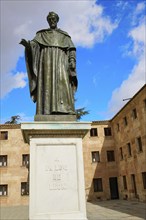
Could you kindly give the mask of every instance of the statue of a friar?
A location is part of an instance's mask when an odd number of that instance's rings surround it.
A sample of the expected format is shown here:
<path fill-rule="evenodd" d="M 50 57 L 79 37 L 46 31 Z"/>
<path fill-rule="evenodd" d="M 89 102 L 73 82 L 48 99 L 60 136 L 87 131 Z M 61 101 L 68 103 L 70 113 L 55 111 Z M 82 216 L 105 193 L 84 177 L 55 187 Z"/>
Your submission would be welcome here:
<path fill-rule="evenodd" d="M 57 28 L 57 24 L 59 20 L 59 16 L 54 12 L 49 12 L 47 18 L 50 28 L 41 30 L 37 32 L 33 40 L 29 41 L 22 39 L 20 43 L 25 47 L 25 54 L 26 64 L 29 81 L 30 94 L 32 98 L 33 102 L 36 102 L 36 115 L 75 115 L 74 100 L 74 93 L 77 88 L 76 63 L 76 49 L 68 33 Z"/>

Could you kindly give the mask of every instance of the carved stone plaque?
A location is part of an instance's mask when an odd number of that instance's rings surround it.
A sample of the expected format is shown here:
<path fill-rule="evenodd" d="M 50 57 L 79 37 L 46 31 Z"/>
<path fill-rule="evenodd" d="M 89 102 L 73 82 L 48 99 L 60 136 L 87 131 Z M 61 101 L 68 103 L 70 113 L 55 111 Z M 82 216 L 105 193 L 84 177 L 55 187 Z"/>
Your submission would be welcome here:
<path fill-rule="evenodd" d="M 42 144 L 42 143 L 36 145 L 34 149 L 36 155 L 34 160 L 35 166 L 35 173 L 36 173 L 34 182 L 36 182 L 36 190 L 37 194 L 36 199 L 36 205 L 35 209 L 40 213 L 44 213 L 46 210 L 52 213 L 54 212 L 79 211 L 79 203 L 78 180 L 78 175 L 79 175 L 77 167 L 78 167 L 77 154 L 77 148 L 76 144 L 72 143 L 68 143 L 64 144 L 60 143 L 46 143 Z M 43 206 L 40 204 L 44 204 Z"/>

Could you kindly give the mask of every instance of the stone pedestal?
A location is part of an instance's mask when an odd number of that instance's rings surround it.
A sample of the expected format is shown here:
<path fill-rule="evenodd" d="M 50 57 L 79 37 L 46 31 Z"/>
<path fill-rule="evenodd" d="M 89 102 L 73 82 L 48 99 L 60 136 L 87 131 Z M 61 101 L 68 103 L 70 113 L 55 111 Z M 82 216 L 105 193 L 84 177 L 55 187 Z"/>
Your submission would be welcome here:
<path fill-rule="evenodd" d="M 21 126 L 22 131 L 25 142 L 30 143 L 30 193 L 29 216 L 30 220 L 36 220 L 44 219 L 49 220 L 53 219 L 58 220 L 87 220 L 86 215 L 85 189 L 84 184 L 83 152 L 82 151 L 82 139 L 87 132 L 90 128 L 90 123 L 74 122 L 33 122 L 31 123 L 22 123 Z"/>

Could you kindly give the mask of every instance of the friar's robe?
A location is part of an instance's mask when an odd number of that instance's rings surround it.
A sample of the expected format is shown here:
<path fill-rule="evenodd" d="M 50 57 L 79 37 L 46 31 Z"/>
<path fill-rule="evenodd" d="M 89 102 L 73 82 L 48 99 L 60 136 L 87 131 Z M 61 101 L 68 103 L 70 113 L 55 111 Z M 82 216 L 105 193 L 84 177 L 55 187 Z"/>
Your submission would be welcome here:
<path fill-rule="evenodd" d="M 57 114 L 75 114 L 74 103 L 74 91 L 77 87 L 77 83 L 76 72 L 72 72 L 69 67 L 69 62 L 72 58 L 76 62 L 76 50 L 74 45 L 69 35 L 65 32 L 59 29 L 55 30 L 49 29 L 45 29 L 36 33 L 36 37 L 31 41 L 29 41 L 29 47 L 26 48 L 25 53 L 27 69 L 29 81 L 30 93 L 33 100 L 37 104 L 36 109 L 36 114 L 42 115 Z"/>

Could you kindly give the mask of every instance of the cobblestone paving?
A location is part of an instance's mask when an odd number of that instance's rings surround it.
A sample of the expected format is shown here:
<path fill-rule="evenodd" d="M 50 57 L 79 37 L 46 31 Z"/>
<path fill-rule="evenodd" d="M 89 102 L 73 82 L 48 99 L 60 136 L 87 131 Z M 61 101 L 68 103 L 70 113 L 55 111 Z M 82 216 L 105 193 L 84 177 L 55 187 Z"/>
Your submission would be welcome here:
<path fill-rule="evenodd" d="M 117 200 L 110 200 L 108 201 L 100 201 L 92 203 L 87 202 L 87 216 L 88 220 L 146 220 L 146 203 L 137 202 L 133 201 Z M 28 220 L 29 207 L 27 206 L 12 206 L 10 207 L 1 207 L 0 210 L 0 220 Z M 39 219 L 42 220 L 44 219 Z"/>

